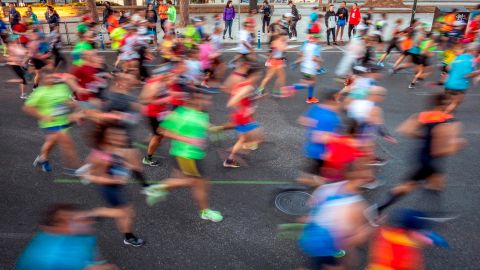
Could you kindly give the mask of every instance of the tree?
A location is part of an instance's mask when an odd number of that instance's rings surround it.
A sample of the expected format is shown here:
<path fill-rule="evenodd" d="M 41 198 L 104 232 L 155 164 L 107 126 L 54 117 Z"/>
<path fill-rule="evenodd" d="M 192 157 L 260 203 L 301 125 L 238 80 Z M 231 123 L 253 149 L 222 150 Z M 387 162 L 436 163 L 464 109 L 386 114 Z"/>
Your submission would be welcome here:
<path fill-rule="evenodd" d="M 47 5 L 54 5 L 54 0 L 47 0 Z"/>
<path fill-rule="evenodd" d="M 189 12 L 188 8 L 189 0 L 180 0 L 179 3 L 179 11 L 180 19 L 178 25 L 180 27 L 184 27 L 188 24 L 189 20 Z"/>
<path fill-rule="evenodd" d="M 249 3 L 249 10 L 257 10 L 258 6 L 256 5 L 258 5 L 258 1 L 256 0 L 250 0 Z"/>
<path fill-rule="evenodd" d="M 89 10 L 91 12 L 94 22 L 98 23 L 98 16 L 96 4 L 96 0 L 87 0 L 86 5 L 87 3 L 87 10 Z"/>
<path fill-rule="evenodd" d="M 367 0 L 364 5 L 364 6 L 371 7 L 379 7 L 390 8 L 401 7 L 405 7 L 403 0 Z"/>

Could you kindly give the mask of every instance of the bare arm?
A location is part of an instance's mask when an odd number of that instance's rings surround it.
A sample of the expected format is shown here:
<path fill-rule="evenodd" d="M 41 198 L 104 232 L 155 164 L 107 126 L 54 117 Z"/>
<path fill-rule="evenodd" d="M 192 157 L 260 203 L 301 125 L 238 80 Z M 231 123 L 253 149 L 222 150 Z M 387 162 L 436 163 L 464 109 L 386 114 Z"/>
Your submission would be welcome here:
<path fill-rule="evenodd" d="M 414 114 L 406 120 L 397 128 L 397 132 L 403 135 L 404 136 L 414 138 L 418 138 L 422 136 L 419 132 L 420 123 L 417 119 L 418 115 Z"/>
<path fill-rule="evenodd" d="M 231 97 L 227 104 L 228 109 L 229 108 L 234 106 L 238 104 L 238 102 L 244 98 L 250 93 L 251 89 L 249 86 L 247 86 L 239 90 L 235 95 Z"/>
<path fill-rule="evenodd" d="M 438 125 L 434 128 L 433 132 L 434 136 L 433 137 L 431 154 L 438 157 L 451 155 L 461 150 L 466 144 L 466 140 L 459 137 L 462 128 L 461 123 L 457 122 L 453 123 L 446 123 Z"/>

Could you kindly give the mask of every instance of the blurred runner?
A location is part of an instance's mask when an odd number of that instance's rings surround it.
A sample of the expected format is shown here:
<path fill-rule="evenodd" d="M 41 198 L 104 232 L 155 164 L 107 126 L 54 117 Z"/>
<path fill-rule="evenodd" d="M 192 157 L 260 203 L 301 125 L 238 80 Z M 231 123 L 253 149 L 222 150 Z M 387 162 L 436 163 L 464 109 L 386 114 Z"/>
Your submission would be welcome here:
<path fill-rule="evenodd" d="M 378 207 L 380 212 L 397 201 L 402 197 L 416 189 L 422 182 L 420 181 L 425 181 L 425 191 L 435 200 L 427 205 L 437 209 L 437 214 L 444 212 L 440 202 L 440 195 L 446 184 L 445 159 L 461 150 L 465 146 L 466 141 L 459 137 L 461 130 L 461 123 L 451 115 L 444 112 L 449 103 L 449 98 L 444 94 L 438 94 L 431 97 L 427 110 L 418 114 L 414 115 L 409 118 L 399 126 L 398 132 L 408 137 L 417 138 L 421 139 L 420 149 L 417 153 L 418 163 L 418 168 L 405 181 L 394 188 L 390 191 L 386 200 Z"/>
<path fill-rule="evenodd" d="M 199 214 L 202 219 L 218 222 L 222 221 L 223 217 L 219 211 L 215 211 L 209 208 L 208 191 L 209 183 L 204 173 L 203 161 L 206 155 L 206 144 L 209 121 L 209 117 L 206 110 L 210 102 L 208 98 L 202 94 L 191 89 L 184 89 L 184 92 L 187 96 L 184 105 L 177 108 L 165 118 L 160 127 L 164 136 L 171 139 L 171 144 L 170 153 L 174 158 L 180 175 L 169 178 L 162 181 L 158 185 L 153 185 L 147 189 L 147 204 L 152 205 L 159 201 L 164 199 L 170 190 L 189 186 L 192 190 L 192 195 L 197 204 L 200 211 Z"/>

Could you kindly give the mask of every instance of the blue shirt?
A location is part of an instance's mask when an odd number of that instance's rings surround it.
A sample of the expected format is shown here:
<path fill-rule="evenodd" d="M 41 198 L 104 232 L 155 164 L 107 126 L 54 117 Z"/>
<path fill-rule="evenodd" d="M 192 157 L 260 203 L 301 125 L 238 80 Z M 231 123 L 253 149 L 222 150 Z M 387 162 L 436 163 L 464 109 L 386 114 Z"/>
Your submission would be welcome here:
<path fill-rule="evenodd" d="M 311 119 L 316 120 L 316 122 L 313 127 L 308 127 L 306 134 L 305 151 L 305 155 L 307 158 L 318 159 L 322 159 L 326 151 L 325 147 L 326 148 L 325 144 L 312 142 L 312 134 L 316 131 L 332 132 L 336 132 L 340 126 L 341 122 L 340 118 L 336 112 L 326 108 L 318 105 L 313 105 L 304 115 L 304 116 Z"/>
<path fill-rule="evenodd" d="M 54 234 L 43 232 L 39 232 L 34 237 L 17 261 L 16 270 L 28 270 L 32 269 L 41 270 L 55 270 L 59 269 L 68 270 L 82 270 L 95 262 L 96 256 L 96 237 L 89 235 L 68 235 Z"/>
<path fill-rule="evenodd" d="M 470 84 L 470 79 L 465 77 L 474 71 L 474 59 L 473 55 L 465 53 L 458 56 L 454 59 L 450 65 L 450 69 L 448 77 L 445 83 L 445 88 L 451 90 L 465 91 L 469 88 Z"/>

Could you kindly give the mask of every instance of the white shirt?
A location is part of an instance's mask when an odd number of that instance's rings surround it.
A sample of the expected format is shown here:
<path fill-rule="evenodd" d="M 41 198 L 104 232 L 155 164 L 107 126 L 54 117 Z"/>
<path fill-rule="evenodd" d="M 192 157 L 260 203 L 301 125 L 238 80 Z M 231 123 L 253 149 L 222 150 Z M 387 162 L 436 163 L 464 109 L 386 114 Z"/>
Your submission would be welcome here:
<path fill-rule="evenodd" d="M 240 35 L 239 40 L 240 42 L 238 48 L 240 53 L 243 54 L 247 54 L 250 52 L 249 48 L 244 45 L 244 43 L 251 44 L 252 40 L 251 33 L 244 29 L 243 28 L 240 32 L 239 37 Z"/>
<path fill-rule="evenodd" d="M 307 42 L 302 46 L 303 60 L 301 64 L 301 72 L 307 74 L 314 75 L 318 73 L 319 65 L 315 60 L 316 57 L 319 58 L 321 57 L 321 47 L 318 43 Z"/>

